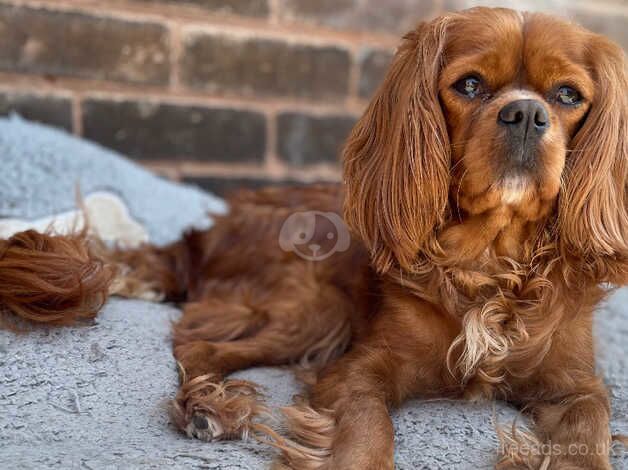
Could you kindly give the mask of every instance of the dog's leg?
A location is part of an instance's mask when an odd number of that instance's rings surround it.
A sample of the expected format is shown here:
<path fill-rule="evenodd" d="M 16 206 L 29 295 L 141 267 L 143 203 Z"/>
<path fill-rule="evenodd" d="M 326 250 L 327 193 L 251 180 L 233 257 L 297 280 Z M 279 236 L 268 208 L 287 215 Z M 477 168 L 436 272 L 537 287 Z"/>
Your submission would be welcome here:
<path fill-rule="evenodd" d="M 393 305 L 384 306 L 375 319 L 371 334 L 344 356 L 321 373 L 319 381 L 312 388 L 309 406 L 294 406 L 285 410 L 295 440 L 280 443 L 283 459 L 282 465 L 294 469 L 392 470 L 394 466 L 393 455 L 393 429 L 389 413 L 390 408 L 398 405 L 410 396 L 441 396 L 455 393 L 445 365 L 448 346 L 458 332 L 457 325 L 450 323 L 446 316 L 426 305 L 419 305 L 413 300 L 402 301 L 398 298 L 390 301 Z"/>
<path fill-rule="evenodd" d="M 305 289 L 300 292 L 292 291 L 293 296 L 274 294 L 270 297 L 267 290 L 251 288 L 247 293 L 240 292 L 240 300 L 247 299 L 247 305 L 232 303 L 238 300 L 232 296 L 225 301 L 216 299 L 209 301 L 189 304 L 180 323 L 175 327 L 174 352 L 182 372 L 182 385 L 173 404 L 173 417 L 177 425 L 189 435 L 205 440 L 241 437 L 252 431 L 261 430 L 255 419 L 265 412 L 255 385 L 241 380 L 224 379 L 231 372 L 258 365 L 277 365 L 304 360 L 311 360 L 318 363 L 327 361 L 345 349 L 350 337 L 349 315 L 350 305 L 344 294 L 331 287 L 319 286 L 319 289 Z M 223 292 L 216 287 L 213 293 Z"/>
<path fill-rule="evenodd" d="M 600 379 L 592 376 L 578 378 L 578 386 L 562 392 L 550 400 L 533 402 L 529 404 L 535 423 L 535 430 L 539 441 L 522 452 L 517 452 L 515 439 L 514 449 L 509 449 L 510 456 L 505 458 L 499 468 L 525 469 L 532 468 L 546 468 L 554 470 L 610 470 L 609 456 L 611 441 L 609 422 L 609 404 L 606 390 Z"/>
<path fill-rule="evenodd" d="M 520 453 L 520 443 L 514 438 L 498 467 L 499 469 L 546 468 L 553 470 L 611 470 L 609 459 L 611 440 L 609 424 L 610 412 L 608 393 L 601 379 L 595 375 L 592 342 L 590 336 L 590 328 L 571 328 L 557 336 L 540 369 L 532 376 L 513 386 L 515 400 L 523 404 L 533 417 L 538 443 L 527 442 Z M 580 344 L 579 353 L 574 356 L 572 344 Z M 568 338 L 570 342 L 562 342 L 561 338 Z"/>
<path fill-rule="evenodd" d="M 609 456 L 611 441 L 609 422 L 609 403 L 607 393 L 601 381 L 593 377 L 585 379 L 588 384 L 582 384 L 570 394 L 563 397 L 560 402 L 542 403 L 534 406 L 538 431 L 555 445 L 553 451 L 558 453 L 550 468 L 557 469 L 583 470 L 587 469 L 610 470 Z"/>
<path fill-rule="evenodd" d="M 94 242 L 97 253 L 110 264 L 117 266 L 117 275 L 109 290 L 109 295 L 116 295 L 127 298 L 136 298 L 144 300 L 157 302 L 165 300 L 172 301 L 180 301 L 186 298 L 189 264 L 185 239 L 164 247 L 158 247 L 150 245 L 143 245 L 137 248 L 126 250 L 110 249 L 101 243 Z"/>
<path fill-rule="evenodd" d="M 554 399 L 529 402 L 528 407 L 535 421 L 535 436 L 509 436 L 508 442 L 502 442 L 502 460 L 497 464 L 497 469 L 528 470 L 544 469 L 559 470 L 610 470 L 609 455 L 611 443 L 609 424 L 609 408 L 607 392 L 599 379 L 592 376 L 579 378 L 580 386 L 555 395 Z"/>

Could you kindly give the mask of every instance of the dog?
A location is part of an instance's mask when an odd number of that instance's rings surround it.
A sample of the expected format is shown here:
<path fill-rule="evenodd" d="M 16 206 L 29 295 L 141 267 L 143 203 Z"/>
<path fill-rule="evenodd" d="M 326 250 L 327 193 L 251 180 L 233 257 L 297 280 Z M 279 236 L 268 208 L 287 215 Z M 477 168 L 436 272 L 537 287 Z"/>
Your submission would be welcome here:
<path fill-rule="evenodd" d="M 101 283 L 98 269 L 81 270 L 86 287 L 70 306 L 85 314 L 95 313 L 111 288 L 112 266 L 124 266 L 124 279 L 114 293 L 131 296 L 141 291 L 159 292 L 166 300 L 185 302 L 172 339 L 183 382 L 171 408 L 173 420 L 186 434 L 207 441 L 253 435 L 282 450 L 279 466 L 296 469 L 383 470 L 394 469 L 393 429 L 389 412 L 408 399 L 442 397 L 475 400 L 504 399 L 532 416 L 535 443 L 551 445 L 551 454 L 517 452 L 516 445 L 501 455 L 497 468 L 610 469 L 609 397 L 594 365 L 593 312 L 612 286 L 628 284 L 627 142 L 628 126 L 625 56 L 617 45 L 578 26 L 547 15 L 477 7 L 424 22 L 404 37 L 385 78 L 343 149 L 344 184 L 240 192 L 231 198 L 229 215 L 219 216 L 210 231 L 190 231 L 175 245 L 99 253 L 74 239 L 82 254 L 72 266 L 104 257 Z M 284 412 L 291 435 L 284 438 L 261 420 L 267 412 L 255 384 L 228 378 L 229 373 L 252 366 L 297 364 L 307 369 L 308 394 Z M 0 245 L 0 269 L 12 260 L 40 271 L 48 256 L 34 261 L 41 251 L 55 251 L 55 237 L 38 242 L 23 234 Z M 29 313 L 30 300 L 0 292 L 0 299 L 16 312 Z M 58 295 L 36 298 L 40 322 L 49 302 L 62 312 Z M 21 276 L 19 285 L 43 289 L 30 272 Z M 68 277 L 50 279 L 48 290 Z"/>

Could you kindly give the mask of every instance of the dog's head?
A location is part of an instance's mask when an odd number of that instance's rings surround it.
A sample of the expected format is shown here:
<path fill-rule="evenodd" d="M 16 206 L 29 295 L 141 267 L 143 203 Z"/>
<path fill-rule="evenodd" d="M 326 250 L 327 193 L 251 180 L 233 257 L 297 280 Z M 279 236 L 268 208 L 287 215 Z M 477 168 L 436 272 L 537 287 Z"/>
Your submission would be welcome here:
<path fill-rule="evenodd" d="M 422 25 L 405 36 L 386 78 L 347 142 L 344 158 L 344 175 L 346 186 L 345 219 L 370 250 L 374 266 L 383 273 L 395 266 L 410 270 L 419 252 L 426 251 L 439 232 L 454 220 L 475 217 L 504 209 L 527 221 L 546 221 L 552 224 L 560 251 L 584 259 L 626 260 L 628 216 L 626 207 L 627 157 L 627 83 L 623 50 L 608 40 L 569 23 L 541 14 L 520 13 L 504 9 L 479 8 L 447 15 Z"/>

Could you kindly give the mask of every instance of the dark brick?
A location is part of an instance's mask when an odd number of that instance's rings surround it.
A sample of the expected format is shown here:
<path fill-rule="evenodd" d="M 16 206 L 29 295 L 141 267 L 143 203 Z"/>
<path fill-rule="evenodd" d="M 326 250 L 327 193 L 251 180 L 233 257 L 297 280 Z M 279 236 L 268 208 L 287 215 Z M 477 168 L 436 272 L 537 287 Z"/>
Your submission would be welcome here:
<path fill-rule="evenodd" d="M 133 157 L 140 159 L 156 159 L 237 162 L 260 162 L 264 157 L 266 145 L 266 124 L 265 117 L 259 113 L 229 109 L 198 107 L 156 103 L 141 101 L 113 101 L 90 99 L 85 102 L 83 108 L 83 127 L 85 137 Z"/>
<path fill-rule="evenodd" d="M 292 44 L 274 40 L 236 37 L 219 34 L 206 34 L 194 33 L 186 38 L 184 55 L 182 61 L 182 78 L 184 83 L 192 87 L 204 89 L 214 92 L 235 92 L 242 95 L 271 96 L 283 95 L 300 98 L 333 100 L 346 96 L 348 89 L 348 81 L 350 65 L 350 57 L 347 51 L 334 47 L 319 47 Z"/>
<path fill-rule="evenodd" d="M 300 21 L 313 24 L 322 25 L 332 28 L 343 30 L 351 29 L 369 31 L 375 30 L 383 32 L 404 33 L 414 28 L 417 22 L 433 15 L 437 8 L 438 0 L 388 0 L 384 2 L 377 0 L 280 0 L 280 6 L 279 10 L 281 19 L 291 21 Z"/>
<path fill-rule="evenodd" d="M 169 77 L 169 50 L 167 29 L 157 24 L 125 21 L 95 17 L 77 13 L 70 13 L 5 5 L 0 5 L 0 69 L 29 73 L 99 79 L 148 84 L 167 84 Z"/>
<path fill-rule="evenodd" d="M 344 142 L 356 121 L 355 117 L 345 116 L 332 116 L 318 117 L 295 113 L 283 113 L 278 118 L 278 150 L 280 158 L 293 165 L 299 166 L 324 162 L 330 162 L 335 163 L 339 161 L 339 155 Z"/>
<path fill-rule="evenodd" d="M 300 186 L 305 183 L 294 180 L 275 180 L 260 178 L 244 178 L 240 177 L 236 178 L 202 177 L 189 176 L 184 178 L 184 182 L 192 184 L 212 193 L 221 196 L 226 196 L 240 189 L 256 189 L 273 186 Z"/>
<path fill-rule="evenodd" d="M 71 100 L 67 98 L 20 93 L 7 92 L 5 93 L 0 93 L 0 115 L 5 116 L 13 112 L 17 113 L 25 119 L 51 125 L 72 132 L 72 107 Z"/>
<path fill-rule="evenodd" d="M 362 98 L 370 98 L 376 90 L 383 79 L 393 58 L 393 54 L 389 51 L 377 50 L 364 50 L 360 55 L 360 70 L 359 93 Z"/>
<path fill-rule="evenodd" d="M 135 0 L 137 1 L 154 3 L 177 4 L 175 5 L 188 4 L 198 6 L 213 12 L 255 17 L 264 17 L 268 15 L 269 9 L 268 0 Z"/>

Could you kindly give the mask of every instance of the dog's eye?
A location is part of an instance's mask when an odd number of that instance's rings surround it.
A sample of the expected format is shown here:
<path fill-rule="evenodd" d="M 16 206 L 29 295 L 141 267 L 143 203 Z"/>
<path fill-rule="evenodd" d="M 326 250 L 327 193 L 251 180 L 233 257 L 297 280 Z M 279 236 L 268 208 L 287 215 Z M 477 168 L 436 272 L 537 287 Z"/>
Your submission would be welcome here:
<path fill-rule="evenodd" d="M 461 94 L 466 96 L 472 99 L 478 97 L 482 92 L 482 82 L 478 77 L 474 76 L 468 76 L 458 81 L 454 84 L 453 88 Z"/>
<path fill-rule="evenodd" d="M 557 91 L 556 96 L 556 100 L 560 103 L 566 105 L 575 105 L 581 102 L 582 98 L 579 92 L 573 88 L 568 86 L 561 86 Z"/>

